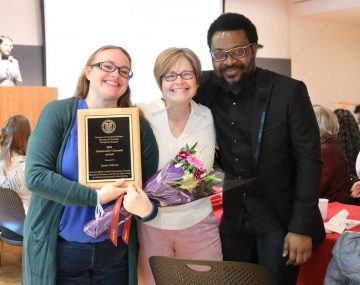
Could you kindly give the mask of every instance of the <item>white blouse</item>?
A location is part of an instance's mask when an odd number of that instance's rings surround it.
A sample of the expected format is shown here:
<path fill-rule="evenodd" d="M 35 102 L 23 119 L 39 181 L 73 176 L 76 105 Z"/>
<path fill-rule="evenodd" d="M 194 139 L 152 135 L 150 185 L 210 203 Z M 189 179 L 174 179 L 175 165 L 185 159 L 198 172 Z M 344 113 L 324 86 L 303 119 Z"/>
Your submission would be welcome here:
<path fill-rule="evenodd" d="M 149 122 L 156 138 L 159 150 L 159 160 L 158 169 L 163 168 L 170 160 L 174 158 L 181 148 L 188 144 L 189 147 L 197 143 L 195 156 L 202 161 L 208 171 L 212 169 L 214 158 L 216 136 L 211 111 L 206 107 L 191 101 L 191 112 L 185 127 L 181 135 L 177 138 L 172 135 L 168 121 L 167 112 L 164 101 L 160 99 L 146 104 L 138 104 L 138 106 L 143 112 L 145 117 Z M 177 206 L 163 207 L 159 207 L 159 211 L 157 217 L 145 224 L 161 229 L 174 230 L 184 229 L 194 225 L 206 218 L 212 211 L 212 206 L 209 198 L 203 198 L 190 203 Z"/>

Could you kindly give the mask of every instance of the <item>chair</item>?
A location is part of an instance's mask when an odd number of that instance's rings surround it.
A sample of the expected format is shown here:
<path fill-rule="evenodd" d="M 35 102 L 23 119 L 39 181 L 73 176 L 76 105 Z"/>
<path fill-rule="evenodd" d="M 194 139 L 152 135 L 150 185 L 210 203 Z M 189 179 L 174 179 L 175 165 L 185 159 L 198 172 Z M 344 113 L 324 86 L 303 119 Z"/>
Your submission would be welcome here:
<path fill-rule="evenodd" d="M 266 270 L 263 266 L 256 264 L 242 262 L 222 261 L 199 260 L 195 260 L 172 257 L 156 256 L 151 256 L 149 260 L 152 272 L 157 285 L 221 285 L 269 285 L 270 283 L 268 274 Z M 194 268 L 190 268 L 188 265 L 195 266 L 201 265 L 202 267 L 201 271 Z"/>
<path fill-rule="evenodd" d="M 22 246 L 23 227 L 24 223 L 25 215 L 23 204 L 19 195 L 13 190 L 4 188 L 0 188 L 0 230 L 2 229 L 0 236 L 0 240 L 8 244 L 16 246 Z M 0 253 L 0 265 L 1 263 L 1 251 Z M 7 235 L 6 233 L 11 233 L 11 235 Z"/>

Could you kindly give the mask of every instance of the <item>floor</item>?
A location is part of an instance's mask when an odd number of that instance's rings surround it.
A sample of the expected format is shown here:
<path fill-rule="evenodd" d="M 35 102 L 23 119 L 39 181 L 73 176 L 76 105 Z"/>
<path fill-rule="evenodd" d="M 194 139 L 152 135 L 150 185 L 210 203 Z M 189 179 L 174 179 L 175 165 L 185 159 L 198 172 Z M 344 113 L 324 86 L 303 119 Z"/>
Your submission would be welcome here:
<path fill-rule="evenodd" d="M 21 257 L 22 247 L 12 246 L 4 243 L 0 239 L 0 252 L 1 256 L 0 273 L 0 285 L 21 285 Z"/>

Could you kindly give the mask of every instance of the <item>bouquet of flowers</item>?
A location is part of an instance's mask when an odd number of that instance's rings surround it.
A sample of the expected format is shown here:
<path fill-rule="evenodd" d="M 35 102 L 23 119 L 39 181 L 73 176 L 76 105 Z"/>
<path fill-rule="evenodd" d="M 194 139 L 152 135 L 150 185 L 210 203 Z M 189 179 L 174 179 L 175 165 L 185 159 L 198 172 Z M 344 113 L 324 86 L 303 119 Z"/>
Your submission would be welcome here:
<path fill-rule="evenodd" d="M 144 185 L 144 191 L 152 201 L 161 207 L 184 204 L 206 197 L 216 194 L 222 191 L 222 181 L 220 173 L 207 173 L 203 164 L 195 155 L 197 142 L 191 147 L 187 145 L 181 149 L 174 159 L 170 161 L 159 171 L 152 176 Z M 109 206 L 100 217 L 89 222 L 84 227 L 84 232 L 90 236 L 95 238 L 109 230 L 111 223 L 113 206 Z M 123 223 L 131 215 L 122 207 L 120 213 L 120 217 L 119 224 Z"/>
<path fill-rule="evenodd" d="M 146 182 L 144 189 L 150 199 L 156 202 L 158 206 L 168 206 L 188 203 L 204 197 L 210 196 L 219 192 L 219 187 L 215 187 L 221 185 L 222 179 L 215 173 L 207 173 L 202 162 L 194 155 L 196 152 L 196 143 L 192 147 L 186 146 L 181 149 L 175 158 L 166 164 L 163 168 Z"/>

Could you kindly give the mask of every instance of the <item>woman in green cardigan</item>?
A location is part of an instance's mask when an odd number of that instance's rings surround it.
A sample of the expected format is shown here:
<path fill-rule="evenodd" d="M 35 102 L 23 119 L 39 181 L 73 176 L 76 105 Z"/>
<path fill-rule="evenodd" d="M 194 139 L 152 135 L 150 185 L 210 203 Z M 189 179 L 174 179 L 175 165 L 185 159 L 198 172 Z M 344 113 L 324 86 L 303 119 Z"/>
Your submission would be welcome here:
<path fill-rule="evenodd" d="M 30 138 L 28 146 L 25 173 L 27 186 L 33 193 L 25 223 L 23 250 L 23 285 L 80 284 L 137 284 L 136 272 L 137 252 L 136 219 L 131 223 L 130 238 L 127 246 L 121 239 L 121 230 L 119 231 L 118 246 L 114 247 L 109 238 L 109 232 L 94 239 L 83 232 L 83 226 L 94 217 L 95 210 L 112 203 L 125 192 L 124 207 L 143 221 L 151 220 L 157 215 L 157 209 L 139 187 L 126 187 L 123 179 L 107 184 L 97 191 L 78 183 L 77 109 L 129 107 L 131 105 L 130 98 L 129 80 L 132 76 L 130 55 L 123 48 L 115 46 L 105 46 L 95 51 L 89 58 L 79 79 L 74 98 L 50 102 L 43 110 L 36 127 Z M 149 178 L 156 171 L 158 162 L 158 150 L 155 138 L 149 124 L 140 117 L 141 154 L 143 179 Z"/>

